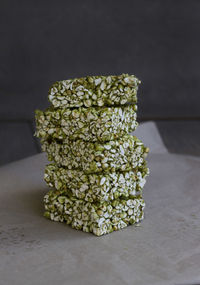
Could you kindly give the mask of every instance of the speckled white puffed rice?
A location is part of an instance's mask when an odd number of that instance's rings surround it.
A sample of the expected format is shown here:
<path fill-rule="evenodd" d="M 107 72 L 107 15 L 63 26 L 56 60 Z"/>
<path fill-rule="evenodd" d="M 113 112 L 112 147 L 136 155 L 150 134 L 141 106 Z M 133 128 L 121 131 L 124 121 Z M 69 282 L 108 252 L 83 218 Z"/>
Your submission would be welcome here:
<path fill-rule="evenodd" d="M 100 203 L 94 203 L 86 202 L 82 200 L 67 196 L 65 191 L 57 191 L 51 190 L 45 195 L 44 199 L 45 211 L 44 216 L 52 220 L 53 221 L 64 222 L 71 225 L 73 228 L 87 232 L 90 232 L 98 236 L 105 235 L 103 234 L 111 233 L 112 231 L 121 229 L 131 224 L 137 223 L 144 218 L 144 210 L 145 204 L 143 199 L 138 197 L 134 199 L 117 199 L 109 203 L 108 202 Z"/>
<path fill-rule="evenodd" d="M 94 106 L 104 106 L 123 105 L 130 102 L 135 104 L 137 101 L 137 94 L 138 86 L 141 82 L 133 75 L 123 74 L 116 76 L 89 76 L 85 77 L 66 80 L 59 81 L 54 83 L 50 88 L 49 93 L 49 100 L 55 108 L 78 107 L 83 106 L 87 107 Z"/>
<path fill-rule="evenodd" d="M 49 161 L 53 161 L 59 165 L 64 166 L 69 169 L 77 169 L 82 170 L 86 173 L 106 172 L 125 171 L 131 170 L 142 165 L 147 154 L 148 150 L 138 138 L 134 136 L 130 135 L 126 135 L 121 138 L 116 140 L 112 140 L 104 143 L 96 142 L 92 143 L 81 140 L 72 141 L 66 140 L 65 141 L 49 140 L 51 141 L 45 140 L 42 141 L 42 149 L 47 152 L 48 158 Z"/>
<path fill-rule="evenodd" d="M 120 197 L 127 198 L 127 197 L 134 198 L 142 195 L 142 190 L 146 182 L 146 178 L 149 173 L 149 169 L 147 168 L 145 163 L 140 167 L 134 169 L 130 171 L 120 172 L 89 174 L 85 174 L 82 170 L 69 170 L 63 167 L 59 167 L 54 163 L 46 166 L 45 170 L 44 179 L 48 186 L 52 187 L 58 190 L 65 190 L 70 195 L 83 200 L 91 202 L 98 201 L 108 201 L 116 199 Z"/>
<path fill-rule="evenodd" d="M 36 136 L 40 138 L 46 139 L 49 137 L 60 139 L 68 138 L 71 140 L 81 139 L 92 142 L 97 141 L 107 141 L 111 140 L 116 139 L 126 134 L 133 132 L 136 128 L 138 124 L 136 120 L 137 105 L 127 105 L 127 106 L 115 107 L 90 107 L 88 108 L 82 107 L 74 109 L 67 108 L 63 109 L 56 109 L 50 108 L 45 111 L 36 110 Z"/>

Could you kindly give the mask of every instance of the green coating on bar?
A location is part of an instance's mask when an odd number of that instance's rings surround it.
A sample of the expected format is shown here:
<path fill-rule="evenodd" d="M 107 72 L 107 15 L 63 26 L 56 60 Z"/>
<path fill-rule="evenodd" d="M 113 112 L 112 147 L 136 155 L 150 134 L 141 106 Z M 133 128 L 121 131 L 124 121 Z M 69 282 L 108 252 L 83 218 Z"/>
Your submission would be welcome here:
<path fill-rule="evenodd" d="M 137 94 L 138 86 L 141 82 L 133 75 L 123 74 L 116 76 L 89 76 L 85 77 L 66 80 L 59 81 L 54 83 L 50 88 L 49 93 L 49 100 L 54 107 L 58 108 L 79 107 L 83 106 L 87 107 L 94 106 L 104 106 L 123 105 L 127 103 L 137 103 Z"/>
<path fill-rule="evenodd" d="M 44 200 L 45 211 L 44 216 L 54 221 L 64 222 L 71 225 L 73 228 L 87 232 L 91 232 L 96 235 L 100 236 L 104 234 L 111 233 L 112 231 L 121 229 L 127 226 L 127 225 L 136 223 L 140 221 L 144 218 L 144 210 L 145 204 L 143 199 L 139 197 L 135 199 L 116 199 L 110 203 L 106 202 L 102 203 L 94 203 L 86 202 L 82 200 L 67 196 L 66 191 L 55 191 L 51 190 L 45 195 Z"/>
<path fill-rule="evenodd" d="M 119 197 L 127 197 L 134 198 L 142 195 L 142 190 L 146 182 L 146 176 L 149 175 L 149 170 L 146 166 L 146 161 L 142 166 L 134 169 L 130 171 L 123 172 L 101 173 L 86 174 L 80 170 L 69 170 L 62 167 L 59 167 L 55 164 L 50 164 L 46 166 L 45 170 L 44 179 L 49 187 L 53 187 L 58 190 L 63 189 L 72 196 L 76 197 L 76 198 L 91 202 L 98 201 L 100 202 L 113 200 Z"/>
<path fill-rule="evenodd" d="M 142 165 L 146 156 L 148 152 L 148 148 L 144 147 L 143 143 L 138 139 L 134 136 L 130 135 L 126 135 L 121 138 L 117 140 L 107 141 L 109 142 L 103 143 L 96 142 L 94 143 L 86 142 L 82 140 L 72 141 L 67 140 L 59 142 L 55 140 L 50 141 L 44 140 L 42 142 L 42 149 L 47 152 L 48 160 L 56 162 L 59 166 L 64 166 L 69 169 L 77 169 L 82 170 L 86 173 L 106 172 L 125 171 L 131 170 L 134 168 Z"/>
<path fill-rule="evenodd" d="M 107 141 L 111 140 L 116 139 L 126 134 L 133 132 L 136 128 L 138 124 L 136 121 L 136 117 L 137 105 L 127 105 L 129 106 L 115 107 L 92 107 L 86 108 L 82 107 L 75 109 L 56 109 L 50 108 L 45 111 L 36 110 L 36 136 L 40 138 L 46 139 L 49 137 L 60 139 L 68 138 L 71 140 L 81 139 L 92 142 L 97 141 Z"/>

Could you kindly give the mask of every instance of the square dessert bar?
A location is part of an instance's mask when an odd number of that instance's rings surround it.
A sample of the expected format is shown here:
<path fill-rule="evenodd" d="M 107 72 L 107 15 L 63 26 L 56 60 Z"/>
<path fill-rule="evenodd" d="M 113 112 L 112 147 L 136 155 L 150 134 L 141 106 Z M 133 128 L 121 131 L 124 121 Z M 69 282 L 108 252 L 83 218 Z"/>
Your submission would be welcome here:
<path fill-rule="evenodd" d="M 87 232 L 91 232 L 98 236 L 109 233 L 115 230 L 118 230 L 127 226 L 127 225 L 136 223 L 140 221 L 144 218 L 144 208 L 145 204 L 143 199 L 139 197 L 134 199 L 117 199 L 109 203 L 110 202 L 99 203 L 95 202 L 95 203 L 88 202 L 71 197 L 66 194 L 66 191 L 57 191 L 51 190 L 45 195 L 44 199 L 45 211 L 44 216 L 54 221 L 64 222 L 71 225 L 73 228 Z"/>
<path fill-rule="evenodd" d="M 118 138 L 135 130 L 138 124 L 136 121 L 136 117 L 137 105 L 127 105 L 129 106 L 115 107 L 90 107 L 88 108 L 82 107 L 74 109 L 64 108 L 66 109 L 56 109 L 50 108 L 43 112 L 44 111 L 36 110 L 36 125 L 37 129 L 36 134 L 37 137 L 46 139 L 49 137 L 60 139 L 65 139 L 66 137 L 72 140 L 81 139 L 92 142 L 95 141 L 107 141 L 112 140 Z"/>
<path fill-rule="evenodd" d="M 118 76 L 89 76 L 85 77 L 66 80 L 59 81 L 54 83 L 50 88 L 48 97 L 53 106 L 56 108 L 61 107 L 59 108 L 78 107 L 83 106 L 87 107 L 94 106 L 104 106 L 123 105 L 129 102 L 133 103 L 137 103 L 137 94 L 138 86 L 141 82 L 133 75 L 123 74 Z"/>
<path fill-rule="evenodd" d="M 116 199 L 120 197 L 125 198 L 134 198 L 142 195 L 142 190 L 146 182 L 146 177 L 149 173 L 149 170 L 146 166 L 146 162 L 144 162 L 143 165 L 132 170 L 131 171 L 119 172 L 96 173 L 86 174 L 81 170 L 70 170 L 63 167 L 58 167 L 55 163 L 47 165 L 45 169 L 44 179 L 48 186 L 52 187 L 58 190 L 64 190 L 71 196 L 87 201 L 91 202 L 98 201 L 110 201 Z"/>
<path fill-rule="evenodd" d="M 141 141 L 134 136 L 130 135 L 126 135 L 121 138 L 102 143 L 98 142 L 86 142 L 82 140 L 71 141 L 67 140 L 62 141 L 54 140 L 42 140 L 42 149 L 47 153 L 49 161 L 53 161 L 60 166 L 64 166 L 69 169 L 80 169 L 87 173 L 106 172 L 125 171 L 129 171 L 134 168 L 142 165 L 147 154 L 149 149 L 145 147 Z"/>

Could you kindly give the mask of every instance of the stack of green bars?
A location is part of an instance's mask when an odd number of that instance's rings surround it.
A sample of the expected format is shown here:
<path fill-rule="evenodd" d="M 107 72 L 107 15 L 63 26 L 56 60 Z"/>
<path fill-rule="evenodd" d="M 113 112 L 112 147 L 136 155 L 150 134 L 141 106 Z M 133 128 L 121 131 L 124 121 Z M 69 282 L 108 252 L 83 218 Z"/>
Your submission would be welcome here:
<path fill-rule="evenodd" d="M 49 90 L 49 100 L 52 104 L 45 112 L 36 110 L 36 136 L 41 139 L 42 149 L 48 156 L 48 160 L 54 162 L 46 166 L 44 178 L 46 182 L 52 189 L 44 196 L 45 216 L 50 219 L 70 224 L 73 228 L 93 233 L 98 236 L 123 228 L 130 224 L 136 223 L 143 219 L 145 202 L 142 197 L 142 190 L 146 181 L 146 177 L 149 173 L 145 160 L 148 150 L 138 138 L 129 134 L 135 130 L 138 124 L 136 120 L 137 110 L 137 92 L 140 81 L 133 75 L 123 74 L 119 76 L 93 76 L 56 82 Z"/>

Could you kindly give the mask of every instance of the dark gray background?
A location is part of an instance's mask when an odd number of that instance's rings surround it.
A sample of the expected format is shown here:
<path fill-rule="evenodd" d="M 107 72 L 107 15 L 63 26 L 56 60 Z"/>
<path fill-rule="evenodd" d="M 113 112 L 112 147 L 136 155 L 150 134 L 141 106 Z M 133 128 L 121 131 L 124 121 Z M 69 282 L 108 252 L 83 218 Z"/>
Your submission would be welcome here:
<path fill-rule="evenodd" d="M 108 0 L 104 1 L 84 0 L 14 1 L 5 0 L 0 2 L 0 36 L 1 40 L 0 49 L 0 145 L 1 151 L 0 160 L 1 164 L 39 152 L 38 142 L 33 138 L 34 122 L 34 109 L 39 108 L 44 109 L 48 104 L 47 100 L 48 88 L 54 81 L 87 75 L 114 74 L 127 73 L 134 74 L 143 81 L 139 93 L 139 120 L 156 120 L 165 142 L 171 151 L 200 154 L 199 140 L 200 136 L 200 55 L 200 0 L 137 0 Z"/>

